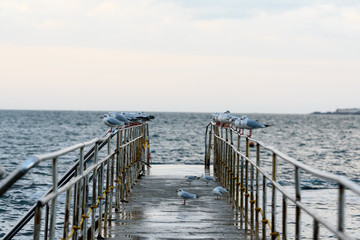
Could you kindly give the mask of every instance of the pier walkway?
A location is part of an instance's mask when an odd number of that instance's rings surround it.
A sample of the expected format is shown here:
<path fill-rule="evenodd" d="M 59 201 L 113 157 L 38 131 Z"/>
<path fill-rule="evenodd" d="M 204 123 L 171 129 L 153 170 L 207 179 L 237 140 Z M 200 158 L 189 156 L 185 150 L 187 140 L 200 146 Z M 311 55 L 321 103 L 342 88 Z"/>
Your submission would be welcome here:
<path fill-rule="evenodd" d="M 107 239 L 219 239 L 250 239 L 250 236 L 243 230 L 239 229 L 237 217 L 230 204 L 227 199 L 216 200 L 216 196 L 212 192 L 213 188 L 218 187 L 219 182 L 210 182 L 208 185 L 200 179 L 192 182 L 191 185 L 185 181 L 185 175 L 195 175 L 200 176 L 204 171 L 204 166 L 198 165 L 152 165 L 152 168 L 148 169 L 146 175 L 135 184 L 127 199 L 128 203 L 122 203 L 118 212 L 113 214 L 111 225 L 108 230 Z M 200 198 L 187 200 L 184 207 L 182 198 L 178 197 L 176 191 L 178 188 L 182 188 L 186 191 L 198 194 Z"/>

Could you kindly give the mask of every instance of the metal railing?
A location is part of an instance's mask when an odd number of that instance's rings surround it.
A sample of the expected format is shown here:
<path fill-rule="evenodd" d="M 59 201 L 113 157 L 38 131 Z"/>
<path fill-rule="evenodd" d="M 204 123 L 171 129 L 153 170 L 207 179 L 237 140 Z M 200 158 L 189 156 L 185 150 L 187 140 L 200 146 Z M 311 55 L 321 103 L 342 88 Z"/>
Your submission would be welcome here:
<path fill-rule="evenodd" d="M 113 206 L 118 210 L 122 200 L 126 198 L 136 179 L 149 163 L 149 140 L 148 125 L 144 123 L 139 125 L 127 127 L 108 134 L 103 138 L 97 138 L 88 142 L 82 143 L 51 153 L 37 156 L 28 160 L 0 183 L 0 196 L 15 182 L 29 170 L 44 161 L 52 161 L 52 187 L 19 222 L 3 239 L 12 239 L 34 216 L 34 224 L 33 239 L 53 239 L 57 238 L 66 239 L 94 239 L 98 236 L 107 237 L 107 228 L 111 220 Z M 75 151 L 79 151 L 79 158 L 77 162 L 65 175 L 62 179 L 58 182 L 58 164 L 62 162 L 58 158 Z M 66 199 L 64 203 L 58 205 L 58 200 L 60 196 Z M 93 146 L 84 156 L 84 147 Z M 100 158 L 99 153 L 105 147 L 104 157 Z M 63 223 L 62 231 L 59 232 L 59 222 Z M 111 144 L 114 137 L 116 142 Z"/>
<path fill-rule="evenodd" d="M 313 222 L 306 225 L 312 224 L 312 239 L 320 239 L 320 227 L 325 229 L 340 239 L 355 239 L 345 233 L 345 189 L 356 196 L 360 197 L 360 186 L 344 177 L 318 170 L 306 165 L 255 139 L 242 135 L 230 128 L 224 128 L 212 123 L 207 128 L 205 142 L 205 166 L 210 164 L 211 148 L 213 151 L 214 171 L 223 185 L 230 190 L 231 201 L 236 209 L 236 214 L 239 215 L 240 226 L 250 232 L 251 239 L 297 239 L 302 237 L 302 216 L 305 212 Z M 301 177 L 307 175 L 335 183 L 338 192 L 336 201 L 337 207 L 337 221 L 330 221 L 318 213 L 317 209 L 312 208 L 302 200 Z M 281 161 L 293 167 L 293 192 L 281 185 L 278 180 L 278 165 Z M 295 213 L 291 222 L 295 224 L 294 231 L 290 237 L 288 232 L 289 218 L 289 200 L 293 206 Z M 252 157 L 250 157 L 251 142 L 253 144 Z M 266 155 L 267 159 L 262 158 L 261 155 Z M 266 189 L 270 187 L 271 193 Z M 277 197 L 280 192 L 281 196 Z"/>

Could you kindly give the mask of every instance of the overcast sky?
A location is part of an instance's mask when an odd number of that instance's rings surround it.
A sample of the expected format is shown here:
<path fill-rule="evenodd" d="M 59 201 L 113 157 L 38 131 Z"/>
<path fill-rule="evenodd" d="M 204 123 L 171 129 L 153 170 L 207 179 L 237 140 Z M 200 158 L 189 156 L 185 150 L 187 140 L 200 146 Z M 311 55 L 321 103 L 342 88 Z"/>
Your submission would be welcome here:
<path fill-rule="evenodd" d="M 67 0 L 0 0 L 0 109 L 154 111 L 219 112 L 227 110 L 239 113 L 307 113 L 315 111 L 333 111 L 337 108 L 360 107 L 360 0 L 299 1 L 277 0 L 244 1 L 240 0 L 163 0 L 151 1 L 133 0 L 129 1 Z"/>

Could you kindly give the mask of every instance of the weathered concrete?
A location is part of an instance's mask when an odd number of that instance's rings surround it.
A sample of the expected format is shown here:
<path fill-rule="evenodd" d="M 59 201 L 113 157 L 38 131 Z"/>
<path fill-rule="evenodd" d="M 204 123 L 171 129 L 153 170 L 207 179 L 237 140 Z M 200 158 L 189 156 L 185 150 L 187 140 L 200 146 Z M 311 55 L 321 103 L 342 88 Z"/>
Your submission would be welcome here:
<path fill-rule="evenodd" d="M 190 186 L 185 180 L 185 175 L 195 175 L 200 176 L 204 171 L 204 167 L 196 165 L 153 165 L 149 174 L 140 179 L 134 187 L 128 198 L 129 203 L 123 203 L 119 212 L 115 214 L 106 239 L 251 239 L 244 231 L 239 229 L 237 218 L 230 204 L 224 199 L 216 200 L 216 196 L 212 193 L 212 189 L 219 184 L 215 182 L 207 184 L 201 180 L 193 181 Z M 176 191 L 178 188 L 182 188 L 186 191 L 197 194 L 200 198 L 187 200 L 184 207 L 182 198 L 178 197 Z"/>

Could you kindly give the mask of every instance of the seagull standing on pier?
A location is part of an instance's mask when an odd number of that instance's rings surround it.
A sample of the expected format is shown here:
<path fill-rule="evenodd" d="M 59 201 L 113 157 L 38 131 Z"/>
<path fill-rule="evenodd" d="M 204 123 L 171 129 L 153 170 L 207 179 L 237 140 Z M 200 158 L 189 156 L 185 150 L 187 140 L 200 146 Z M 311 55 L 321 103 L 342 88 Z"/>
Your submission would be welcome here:
<path fill-rule="evenodd" d="M 186 181 L 190 183 L 188 184 L 191 185 L 191 182 L 195 180 L 198 180 L 200 177 L 189 175 L 190 176 L 185 176 Z"/>
<path fill-rule="evenodd" d="M 195 199 L 199 197 L 195 194 L 192 194 L 183 190 L 184 189 L 178 189 L 177 192 L 178 196 L 182 197 L 184 200 L 184 204 L 182 205 L 186 205 L 186 200 L 189 199 Z"/>
<path fill-rule="evenodd" d="M 256 120 L 252 120 L 250 119 L 246 116 L 242 116 L 241 119 L 241 128 L 246 129 L 248 129 L 250 131 L 248 137 L 251 137 L 252 133 L 252 130 L 255 129 L 269 127 L 270 125 L 260 123 Z"/>
<path fill-rule="evenodd" d="M 109 132 L 112 132 L 112 128 L 118 127 L 122 126 L 121 127 L 125 125 L 126 124 L 122 121 L 120 121 L 117 119 L 108 115 L 109 114 L 106 114 L 100 117 L 105 125 L 110 127 L 111 129 L 110 128 Z"/>
<path fill-rule="evenodd" d="M 219 196 L 221 200 L 221 196 L 227 194 L 228 192 L 226 189 L 220 186 L 219 186 L 213 189 L 213 193 L 218 197 L 215 199 L 219 200 Z"/>
<path fill-rule="evenodd" d="M 208 182 L 213 181 L 215 181 L 213 182 L 217 181 L 215 178 L 204 174 L 202 174 L 202 178 L 204 182 L 205 181 L 208 185 Z"/>

